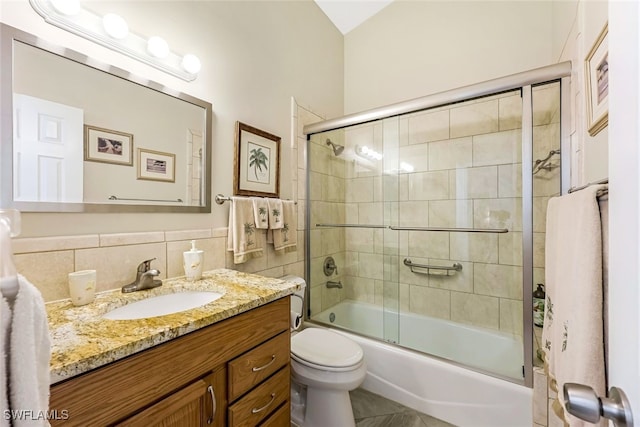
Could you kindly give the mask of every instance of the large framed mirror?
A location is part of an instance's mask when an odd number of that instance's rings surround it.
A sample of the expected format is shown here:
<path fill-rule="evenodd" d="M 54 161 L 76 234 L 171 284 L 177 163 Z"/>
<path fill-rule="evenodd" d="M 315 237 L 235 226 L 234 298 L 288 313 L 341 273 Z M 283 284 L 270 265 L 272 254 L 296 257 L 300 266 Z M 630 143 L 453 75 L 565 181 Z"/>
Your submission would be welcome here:
<path fill-rule="evenodd" d="M 1 23 L 0 49 L 2 68 L 0 79 L 1 126 L 0 131 L 0 182 L 2 207 L 35 212 L 211 212 L 211 144 L 212 104 L 139 77 L 66 48 L 58 46 Z"/>

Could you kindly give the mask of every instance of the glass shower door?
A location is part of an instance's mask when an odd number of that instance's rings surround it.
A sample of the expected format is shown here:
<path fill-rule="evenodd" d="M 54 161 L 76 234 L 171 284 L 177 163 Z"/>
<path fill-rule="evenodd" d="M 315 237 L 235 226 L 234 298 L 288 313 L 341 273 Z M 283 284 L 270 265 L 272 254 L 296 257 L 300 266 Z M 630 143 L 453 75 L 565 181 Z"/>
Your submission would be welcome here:
<path fill-rule="evenodd" d="M 309 207 L 310 319 L 445 359 L 494 375 L 522 381 L 525 362 L 525 349 L 531 333 L 528 323 L 533 311 L 529 304 L 532 284 L 544 281 L 544 217 L 548 198 L 560 192 L 559 148 L 560 144 L 560 86 L 558 82 L 501 93 L 312 135 L 308 143 L 308 198 Z M 540 162 L 523 167 L 523 160 Z M 327 270 L 327 262 L 337 267 Z"/>
<path fill-rule="evenodd" d="M 401 134 L 398 163 L 406 165 L 399 179 L 398 221 L 397 227 L 399 246 L 400 345 L 499 375 L 521 379 L 523 362 L 522 291 L 522 212 L 521 166 L 522 158 L 522 99 L 518 90 L 409 114 L 400 119 Z"/>

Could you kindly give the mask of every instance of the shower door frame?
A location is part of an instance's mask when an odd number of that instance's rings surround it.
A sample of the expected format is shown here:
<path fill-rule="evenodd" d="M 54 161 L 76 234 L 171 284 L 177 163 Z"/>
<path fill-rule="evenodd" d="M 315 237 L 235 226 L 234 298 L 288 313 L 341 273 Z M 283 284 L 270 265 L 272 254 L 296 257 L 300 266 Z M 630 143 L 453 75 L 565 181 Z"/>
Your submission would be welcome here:
<path fill-rule="evenodd" d="M 532 312 L 533 256 L 533 220 L 532 216 L 533 188 L 532 170 L 533 166 L 533 131 L 532 86 L 556 81 L 560 82 L 560 122 L 561 194 L 566 194 L 570 188 L 571 166 L 570 160 L 571 78 L 571 61 L 563 62 L 426 96 L 304 126 L 303 132 L 307 137 L 307 148 L 312 134 L 334 130 L 473 99 L 519 89 L 522 94 L 522 156 L 523 260 L 523 318 L 524 382 L 511 378 L 504 379 L 516 383 L 521 383 L 529 388 L 533 388 L 533 321 Z M 305 218 L 305 274 L 308 279 L 311 275 L 310 258 L 310 236 L 311 204 L 308 199 L 310 180 L 307 176 L 306 184 L 307 196 Z M 306 163 L 307 175 L 310 170 L 310 157 L 307 150 Z M 306 288 L 306 300 L 310 302 L 310 286 Z M 310 304 L 307 304 L 307 312 L 304 318 L 309 319 Z"/>

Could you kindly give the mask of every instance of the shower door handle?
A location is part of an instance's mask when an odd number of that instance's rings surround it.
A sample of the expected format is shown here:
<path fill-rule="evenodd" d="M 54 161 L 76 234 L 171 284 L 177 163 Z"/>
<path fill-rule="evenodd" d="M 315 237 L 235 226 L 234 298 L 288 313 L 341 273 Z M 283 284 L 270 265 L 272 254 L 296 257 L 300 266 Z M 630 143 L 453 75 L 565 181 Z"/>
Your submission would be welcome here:
<path fill-rule="evenodd" d="M 570 383 L 565 383 L 563 387 L 563 392 L 566 410 L 571 414 L 581 419 L 596 424 L 602 416 L 612 421 L 615 427 L 633 427 L 633 418 L 631 409 L 631 405 L 623 391 L 616 387 L 611 387 L 609 391 L 609 397 L 603 398 L 598 397 L 594 390 L 590 387 L 582 384 Z"/>

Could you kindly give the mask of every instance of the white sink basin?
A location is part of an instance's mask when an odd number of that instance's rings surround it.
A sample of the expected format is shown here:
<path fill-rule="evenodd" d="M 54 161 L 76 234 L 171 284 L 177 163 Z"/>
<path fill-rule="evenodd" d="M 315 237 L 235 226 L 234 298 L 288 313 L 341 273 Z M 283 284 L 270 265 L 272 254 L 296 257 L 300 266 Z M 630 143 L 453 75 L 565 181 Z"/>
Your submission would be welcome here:
<path fill-rule="evenodd" d="M 112 320 L 131 320 L 161 316 L 175 313 L 199 307 L 221 298 L 224 294 L 216 292 L 207 292 L 185 291 L 151 297 L 132 303 L 123 306 L 112 310 L 103 315 L 104 318 Z"/>

